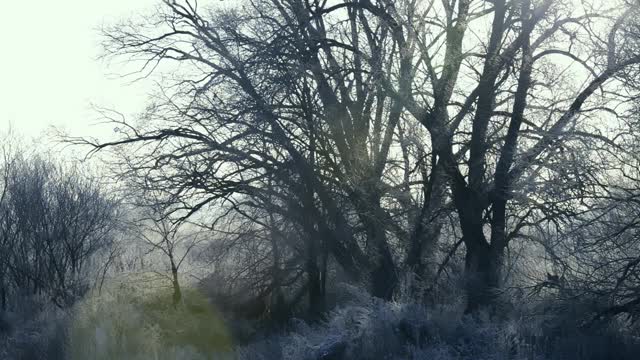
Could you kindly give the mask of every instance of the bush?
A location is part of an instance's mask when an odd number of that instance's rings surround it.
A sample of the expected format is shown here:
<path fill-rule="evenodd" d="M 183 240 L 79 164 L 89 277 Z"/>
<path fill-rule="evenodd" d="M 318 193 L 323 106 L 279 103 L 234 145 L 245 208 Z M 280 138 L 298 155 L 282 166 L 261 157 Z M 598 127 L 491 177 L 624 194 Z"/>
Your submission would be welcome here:
<path fill-rule="evenodd" d="M 546 313 L 538 313 L 542 304 L 521 304 L 499 318 L 481 314 L 472 317 L 462 315 L 460 304 L 454 304 L 435 306 L 428 309 L 420 304 L 382 301 L 368 297 L 362 292 L 350 297 L 355 301 L 339 307 L 329 313 L 324 321 L 312 324 L 299 320 L 292 321 L 286 333 L 276 335 L 236 349 L 236 357 L 243 360 L 286 359 L 296 360 L 343 359 L 370 360 L 379 359 L 480 360 L 512 360 L 517 359 L 564 360 L 636 359 L 640 349 L 638 339 L 619 331 L 624 326 L 612 326 L 589 330 L 580 330 L 577 326 L 579 318 L 577 312 L 550 310 Z"/>
<path fill-rule="evenodd" d="M 19 313 L 6 313 L 0 317 L 4 318 L 5 329 L 10 330 L 5 332 L 0 332 L 0 359 L 15 360 L 13 359 L 28 360 L 65 360 L 65 343 L 67 320 L 67 314 L 59 310 L 51 308 L 41 308 L 39 311 L 32 313 L 27 316 L 23 316 Z"/>

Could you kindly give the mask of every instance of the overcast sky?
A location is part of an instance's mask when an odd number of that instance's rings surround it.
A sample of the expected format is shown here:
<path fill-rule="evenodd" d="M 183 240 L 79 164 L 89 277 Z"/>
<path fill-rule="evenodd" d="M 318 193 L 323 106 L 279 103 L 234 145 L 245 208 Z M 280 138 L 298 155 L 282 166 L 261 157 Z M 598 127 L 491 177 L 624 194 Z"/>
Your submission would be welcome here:
<path fill-rule="evenodd" d="M 148 84 L 141 82 L 130 85 L 130 81 L 109 74 L 118 69 L 110 68 L 104 63 L 96 59 L 100 52 L 97 28 L 102 24 L 111 22 L 134 14 L 152 11 L 158 0 L 39 0 L 17 1 L 2 1 L 2 9 L 0 17 L 0 125 L 4 134 L 10 126 L 19 133 L 28 136 L 39 136 L 51 126 L 55 126 L 75 135 L 99 136 L 106 127 L 92 126 L 97 117 L 90 107 L 91 103 L 114 108 L 127 114 L 141 110 L 145 103 L 145 95 L 148 91 Z"/>
<path fill-rule="evenodd" d="M 152 12 L 159 0 L 2 0 L 0 15 L 0 133 L 5 133 L 11 126 L 18 134 L 37 137 L 52 126 L 77 136 L 100 136 L 102 132 L 114 130 L 108 127 L 91 125 L 97 122 L 98 116 L 91 108 L 91 104 L 114 109 L 130 117 L 146 105 L 146 95 L 151 89 L 149 82 L 131 83 L 132 78 L 122 79 L 113 73 L 123 71 L 109 66 L 96 58 L 100 53 L 98 28 L 103 24 L 108 24 L 127 17 Z"/>

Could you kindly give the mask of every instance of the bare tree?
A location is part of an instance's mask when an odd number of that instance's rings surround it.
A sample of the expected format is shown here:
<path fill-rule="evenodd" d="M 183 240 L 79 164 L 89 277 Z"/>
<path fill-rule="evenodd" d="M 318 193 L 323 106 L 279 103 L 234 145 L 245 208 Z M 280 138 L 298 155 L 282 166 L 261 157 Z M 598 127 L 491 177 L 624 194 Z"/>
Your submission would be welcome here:
<path fill-rule="evenodd" d="M 1 206 L 1 243 L 3 247 L 3 295 L 6 299 L 9 290 L 13 296 L 21 293 L 44 297 L 60 307 L 69 306 L 88 289 L 92 269 L 100 252 L 109 248 L 117 222 L 117 208 L 115 200 L 106 195 L 105 190 L 94 178 L 88 176 L 77 167 L 66 167 L 51 159 L 19 151 L 5 162 L 5 175 L 3 180 L 4 194 Z"/>
<path fill-rule="evenodd" d="M 607 108 L 595 102 L 592 108 L 582 109 L 599 89 L 604 98 L 615 100 L 615 87 L 606 91 L 604 84 L 632 69 L 640 62 L 638 48 L 630 46 L 631 39 L 624 40 L 625 50 L 618 47 L 620 24 L 630 24 L 638 10 L 637 4 L 618 3 L 597 12 L 592 3 L 582 2 L 580 12 L 569 8 L 562 1 L 496 1 L 479 3 L 472 1 L 443 2 L 441 7 L 429 1 L 416 18 L 401 19 L 390 1 L 378 6 L 365 0 L 358 5 L 373 13 L 401 24 L 407 33 L 420 30 L 422 64 L 430 79 L 422 86 L 428 88 L 410 96 L 402 95 L 390 78 L 386 87 L 429 132 L 434 149 L 448 177 L 466 248 L 468 312 L 492 304 L 501 284 L 504 253 L 513 232 L 519 232 L 518 222 L 509 230 L 510 216 L 507 205 L 517 192 L 515 187 L 526 179 L 535 178 L 546 171 L 545 162 L 553 157 L 560 144 L 570 136 L 593 136 L 591 131 L 574 131 L 590 117 L 581 114 Z M 568 78 L 544 71 L 552 64 L 548 59 L 556 55 L 564 56 L 587 68 L 586 87 L 571 83 Z M 589 26 L 596 18 L 610 23 L 605 44 Z M 562 94 L 554 95 L 551 75 L 563 80 Z M 465 42 L 469 31 L 487 31 L 487 36 Z M 476 28 L 475 24 L 488 16 L 493 18 L 489 29 Z M 589 60 L 583 60 L 585 48 L 596 54 Z M 425 28 L 420 25 L 426 22 L 435 24 Z M 401 41 L 402 32 L 398 30 L 396 37 Z"/>
<path fill-rule="evenodd" d="M 182 292 L 180 284 L 179 273 L 181 267 L 190 254 L 191 250 L 200 244 L 205 239 L 203 231 L 187 230 L 188 224 L 177 222 L 166 216 L 166 211 L 154 204 L 138 210 L 144 215 L 132 221 L 130 227 L 137 236 L 148 248 L 146 255 L 158 251 L 168 262 L 170 275 L 169 280 L 171 281 L 173 292 L 173 305 L 176 306 L 182 301 Z"/>
<path fill-rule="evenodd" d="M 329 2 L 281 0 L 245 3 L 241 6 L 214 10 L 200 9 L 194 1 L 166 1 L 152 21 L 124 23 L 105 30 L 105 54 L 143 61 L 142 74 L 146 76 L 161 64 L 180 64 L 183 73 L 162 90 L 142 123 L 134 124 L 113 116 L 122 136 L 112 141 L 68 140 L 101 148 L 119 148 L 126 167 L 122 170 L 165 192 L 167 202 L 180 203 L 187 217 L 210 205 L 239 198 L 264 199 L 268 193 L 283 200 L 277 209 L 306 233 L 309 294 L 318 294 L 318 265 L 324 247 L 354 279 L 369 278 L 373 295 L 390 299 L 397 284 L 402 254 L 407 267 L 422 273 L 425 252 L 433 254 L 442 223 L 437 216 L 450 207 L 455 209 L 462 236 L 455 244 L 464 243 L 468 312 L 493 305 L 504 280 L 503 266 L 509 242 L 548 218 L 557 201 L 534 184 L 550 179 L 581 179 L 562 167 L 560 161 L 581 148 L 573 145 L 585 139 L 599 139 L 600 145 L 615 140 L 615 131 L 599 132 L 598 125 L 610 114 L 616 124 L 624 117 L 619 112 L 636 93 L 635 77 L 640 59 L 637 41 L 637 3 L 620 1 L 614 3 L 554 1 L 405 1 L 369 0 Z M 265 179 L 275 179 L 285 192 L 272 191 Z M 581 70 L 570 73 L 561 59 L 569 60 Z M 421 128 L 412 138 L 403 130 Z M 549 196 L 533 206 L 532 198 Z"/>

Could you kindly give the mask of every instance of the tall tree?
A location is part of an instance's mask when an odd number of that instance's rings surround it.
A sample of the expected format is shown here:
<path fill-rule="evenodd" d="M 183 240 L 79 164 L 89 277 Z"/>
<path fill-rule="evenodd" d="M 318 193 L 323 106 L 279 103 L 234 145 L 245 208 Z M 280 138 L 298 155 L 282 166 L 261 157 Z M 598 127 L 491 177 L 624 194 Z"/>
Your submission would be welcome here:
<path fill-rule="evenodd" d="M 307 234 L 306 267 L 311 294 L 318 294 L 318 262 L 324 247 L 354 279 L 369 278 L 373 295 L 389 299 L 397 286 L 400 260 L 419 274 L 440 233 L 437 214 L 450 199 L 458 219 L 466 254 L 465 266 L 468 312 L 493 304 L 502 284 L 504 257 L 508 244 L 547 210 L 517 199 L 536 198 L 535 188 L 527 186 L 559 170 L 551 165 L 570 138 L 599 136 L 594 126 L 610 109 L 626 104 L 618 89 L 636 93 L 633 77 L 640 62 L 636 30 L 638 3 L 621 1 L 611 3 L 519 0 L 467 0 L 419 1 L 361 0 L 332 2 L 283 0 L 251 1 L 214 11 L 200 8 L 192 1 L 167 1 L 151 21 L 125 23 L 105 30 L 105 53 L 143 61 L 145 75 L 163 65 L 180 64 L 181 75 L 167 85 L 142 122 L 133 125 L 119 118 L 121 137 L 105 143 L 75 139 L 97 150 L 112 147 L 136 148 L 123 154 L 127 171 L 165 191 L 167 200 L 183 204 L 187 216 L 214 202 L 241 196 L 257 198 L 269 194 L 281 198 L 281 210 Z M 425 140 L 407 142 L 403 129 L 416 122 L 426 131 Z M 571 74 L 562 68 L 568 59 L 582 69 Z M 265 178 L 274 179 L 286 192 L 265 186 Z"/>

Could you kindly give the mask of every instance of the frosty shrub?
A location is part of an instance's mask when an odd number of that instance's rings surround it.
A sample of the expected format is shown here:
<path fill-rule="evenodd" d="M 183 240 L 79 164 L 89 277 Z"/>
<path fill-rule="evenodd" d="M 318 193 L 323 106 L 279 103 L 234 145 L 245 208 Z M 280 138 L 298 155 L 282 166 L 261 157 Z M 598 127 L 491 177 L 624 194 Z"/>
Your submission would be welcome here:
<path fill-rule="evenodd" d="M 347 293 L 352 302 L 340 306 L 328 313 L 324 321 L 312 324 L 299 320 L 292 321 L 286 333 L 269 337 L 235 349 L 237 358 L 243 360 L 283 359 L 298 360 L 380 359 L 477 360 L 502 360 L 533 359 L 538 360 L 635 359 L 639 349 L 630 342 L 628 336 L 617 332 L 604 330 L 594 333 L 578 329 L 575 311 L 553 311 L 547 314 L 540 314 L 540 304 L 519 304 L 510 312 L 502 315 L 498 318 L 481 313 L 474 316 L 463 315 L 458 303 L 426 307 L 420 304 L 409 302 L 387 302 L 368 296 L 366 292 L 353 287 L 345 287 L 341 290 Z"/>
<path fill-rule="evenodd" d="M 65 360 L 65 353 L 67 314 L 59 309 L 42 305 L 38 310 L 34 308 L 32 313 L 28 314 L 22 308 L 17 312 L 0 313 L 0 318 L 4 318 L 5 331 L 0 330 L 0 360 L 12 360 L 16 359 L 25 360 Z M 28 308 L 33 305 L 33 301 L 26 301 Z"/>

